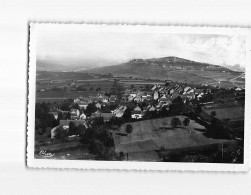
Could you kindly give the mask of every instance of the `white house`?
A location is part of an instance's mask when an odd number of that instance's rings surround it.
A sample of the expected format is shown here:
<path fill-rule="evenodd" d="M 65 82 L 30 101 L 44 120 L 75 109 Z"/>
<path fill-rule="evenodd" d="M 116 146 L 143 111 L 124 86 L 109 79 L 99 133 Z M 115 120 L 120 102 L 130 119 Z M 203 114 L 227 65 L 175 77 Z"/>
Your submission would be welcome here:
<path fill-rule="evenodd" d="M 140 107 L 138 105 L 133 111 L 131 115 L 131 118 L 133 118 L 137 119 L 142 118 L 142 111 Z"/>
<path fill-rule="evenodd" d="M 154 93 L 154 100 L 157 100 L 159 98 L 159 94 L 156 90 Z"/>
<path fill-rule="evenodd" d="M 96 108 L 97 108 L 101 109 L 101 104 L 99 102 L 95 104 Z"/>

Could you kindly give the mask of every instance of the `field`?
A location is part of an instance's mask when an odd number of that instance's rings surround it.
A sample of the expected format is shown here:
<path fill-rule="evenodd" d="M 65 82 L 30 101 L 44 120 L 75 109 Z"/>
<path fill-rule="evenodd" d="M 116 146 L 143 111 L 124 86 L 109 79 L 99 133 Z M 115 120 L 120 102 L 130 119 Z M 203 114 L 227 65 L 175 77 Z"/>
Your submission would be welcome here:
<path fill-rule="evenodd" d="M 229 140 L 217 139 L 209 138 L 204 135 L 205 130 L 206 131 L 205 127 L 191 120 L 189 126 L 185 127 L 184 126 L 180 126 L 174 129 L 170 125 L 172 117 L 168 117 L 164 118 L 154 119 L 136 122 L 130 123 L 133 127 L 132 133 L 127 136 L 120 136 L 115 133 L 114 134 L 116 149 L 117 152 L 123 151 L 124 153 L 128 153 L 129 159 L 132 160 L 144 161 L 148 160 L 143 158 L 145 153 L 151 153 L 152 158 L 154 154 L 154 151 L 158 150 L 162 147 L 168 151 L 178 150 L 179 149 L 194 148 L 203 147 L 216 144 L 220 144 L 229 142 Z M 125 132 L 125 125 L 122 125 L 120 129 L 121 133 Z M 179 117 L 182 122 L 185 117 L 183 116 L 179 116 Z M 164 122 L 168 124 L 167 126 L 163 127 Z M 156 157 L 155 161 L 159 160 L 156 154 L 155 157 Z M 149 160 L 153 160 L 151 157 Z"/>
<path fill-rule="evenodd" d="M 231 119 L 229 120 L 235 119 L 244 118 L 244 109 L 240 107 L 232 107 L 230 108 L 213 109 L 210 109 L 204 111 L 209 115 L 210 115 L 213 110 L 214 112 L 215 110 L 217 118 L 222 119 L 220 120 L 225 119 Z"/>
<path fill-rule="evenodd" d="M 215 71 L 202 71 L 194 70 L 192 71 L 186 71 L 188 72 L 193 75 L 194 75 L 205 78 L 211 79 L 211 81 L 208 81 L 204 83 L 206 84 L 216 86 L 224 88 L 229 88 L 234 87 L 236 86 L 236 82 L 238 82 L 237 86 L 238 85 L 242 85 L 241 86 L 245 85 L 245 79 L 243 79 L 240 77 L 241 73 L 237 72 L 233 72 Z"/>
<path fill-rule="evenodd" d="M 55 101 L 59 101 L 71 98 L 76 98 L 81 96 L 83 97 L 91 95 L 97 95 L 101 91 L 105 92 L 110 90 L 113 83 L 113 79 L 100 79 L 90 74 L 86 73 L 64 72 L 37 72 L 36 92 L 36 98 L 37 102 L 45 101 L 50 102 Z M 77 87 L 81 87 L 81 89 L 77 89 Z M 96 91 L 98 87 L 100 90 Z"/>
<path fill-rule="evenodd" d="M 96 76 L 92 74 L 87 73 L 65 72 L 49 72 L 41 71 L 37 73 L 36 88 L 36 101 L 39 102 L 45 101 L 47 102 L 62 101 L 66 99 L 73 98 L 73 99 L 81 96 L 86 97 L 90 95 L 94 96 L 101 92 L 109 92 L 114 82 L 114 79 L 116 79 L 126 87 L 130 86 L 133 84 L 135 88 L 145 87 L 147 85 L 160 84 L 164 84 L 164 81 L 146 79 L 118 77 L 102 78 Z M 81 86 L 81 89 L 76 88 Z M 97 90 L 98 87 L 101 90 Z"/>

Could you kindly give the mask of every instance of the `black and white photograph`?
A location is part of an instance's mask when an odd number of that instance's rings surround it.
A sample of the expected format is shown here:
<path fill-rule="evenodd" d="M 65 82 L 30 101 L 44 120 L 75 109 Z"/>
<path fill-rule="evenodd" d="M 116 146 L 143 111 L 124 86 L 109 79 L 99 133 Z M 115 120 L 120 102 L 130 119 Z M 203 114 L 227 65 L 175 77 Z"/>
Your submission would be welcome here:
<path fill-rule="evenodd" d="M 251 1 L 247 0 L 25 0 L 0 0 L 0 94 L 1 121 L 0 162 L 0 194 L 73 195 L 107 194 L 112 195 L 151 195 L 155 194 L 180 195 L 241 195 L 251 194 L 250 182 L 251 178 L 250 166 L 251 148 L 251 22 L 250 12 Z"/>
<path fill-rule="evenodd" d="M 33 142 L 28 143 L 33 150 L 31 154 L 35 160 L 54 160 L 67 161 L 71 160 L 86 161 L 97 161 L 101 163 L 105 161 L 134 162 L 162 162 L 163 166 L 174 163 L 196 164 L 200 163 L 221 164 L 243 165 L 245 160 L 244 150 L 245 130 L 245 70 L 247 62 L 248 36 L 248 29 L 236 29 L 212 28 L 136 26 L 130 25 L 117 25 L 31 24 L 31 33 L 30 52 L 31 58 L 30 71 L 35 71 L 34 80 L 29 80 L 30 90 L 35 91 L 28 97 L 35 98 L 31 118 L 34 123 L 29 130 L 32 134 Z"/>

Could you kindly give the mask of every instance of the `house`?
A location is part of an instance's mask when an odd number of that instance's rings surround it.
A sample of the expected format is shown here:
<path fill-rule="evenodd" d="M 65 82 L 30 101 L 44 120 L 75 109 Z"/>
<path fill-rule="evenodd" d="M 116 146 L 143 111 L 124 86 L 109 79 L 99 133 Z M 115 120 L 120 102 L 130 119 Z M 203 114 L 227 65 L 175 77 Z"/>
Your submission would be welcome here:
<path fill-rule="evenodd" d="M 154 105 L 152 105 L 149 109 L 148 111 L 150 112 L 155 111 L 156 111 L 156 109 Z"/>
<path fill-rule="evenodd" d="M 101 105 L 102 106 L 99 102 L 95 104 L 96 108 L 101 109 Z"/>
<path fill-rule="evenodd" d="M 184 93 L 183 93 L 184 95 L 187 91 L 191 89 L 192 88 L 188 86 L 184 88 Z"/>
<path fill-rule="evenodd" d="M 123 106 L 121 107 L 114 112 L 113 114 L 117 117 L 122 117 L 124 113 L 127 108 L 126 106 Z"/>
<path fill-rule="evenodd" d="M 103 102 L 108 102 L 109 98 L 108 96 L 103 95 L 99 94 L 97 97 L 98 101 Z"/>
<path fill-rule="evenodd" d="M 124 106 L 118 106 L 118 107 L 111 111 L 112 114 L 113 112 L 113 114 L 120 109 L 124 108 L 122 107 Z"/>
<path fill-rule="evenodd" d="M 175 90 L 174 89 L 170 89 L 169 92 L 170 95 L 174 93 Z"/>
<path fill-rule="evenodd" d="M 157 100 L 159 98 L 159 94 L 156 90 L 154 93 L 154 100 Z"/>
<path fill-rule="evenodd" d="M 102 116 L 105 122 L 110 120 L 114 115 L 111 113 L 101 113 L 101 118 Z"/>
<path fill-rule="evenodd" d="M 136 97 L 136 93 L 131 93 L 130 96 L 135 97 Z"/>
<path fill-rule="evenodd" d="M 50 111 L 48 114 L 54 115 L 53 116 L 55 119 L 56 121 L 58 118 L 58 112 L 54 111 Z"/>
<path fill-rule="evenodd" d="M 194 98 L 194 94 L 193 91 L 189 92 L 185 93 L 187 94 L 183 94 L 183 97 L 190 99 Z"/>
<path fill-rule="evenodd" d="M 80 112 L 78 109 L 72 109 L 70 110 L 71 120 L 75 120 L 79 118 Z"/>
<path fill-rule="evenodd" d="M 131 118 L 136 118 L 134 119 L 142 118 L 142 111 L 140 107 L 138 106 L 136 107 L 135 107 L 131 115 Z"/>
<path fill-rule="evenodd" d="M 140 102 L 142 100 L 141 96 L 139 96 L 137 95 L 134 99 L 135 102 Z"/>
<path fill-rule="evenodd" d="M 127 98 L 129 102 L 133 101 L 135 97 L 136 96 L 130 96 L 132 95 L 128 96 L 128 98 Z"/>
<path fill-rule="evenodd" d="M 117 96 L 115 95 L 111 95 L 109 99 L 110 104 L 111 103 L 115 103 L 117 100 Z"/>
<path fill-rule="evenodd" d="M 159 100 L 159 102 L 160 102 L 164 103 L 168 101 L 169 99 L 165 93 Z"/>
<path fill-rule="evenodd" d="M 148 101 L 150 101 L 154 98 L 150 95 L 147 95 L 146 100 Z"/>
<path fill-rule="evenodd" d="M 67 130 L 69 127 L 69 123 L 72 122 L 73 122 L 75 126 L 79 126 L 81 124 L 85 126 L 87 128 L 88 128 L 86 120 L 60 120 L 60 124 L 63 128 L 63 129 Z"/>
<path fill-rule="evenodd" d="M 88 105 L 88 102 L 83 100 L 84 101 L 80 101 L 78 104 L 80 108 L 82 108 L 86 109 Z"/>
<path fill-rule="evenodd" d="M 111 113 L 103 113 L 99 111 L 94 112 L 96 113 L 92 113 L 91 118 L 102 117 L 103 117 L 103 118 L 105 122 L 110 120 L 114 115 Z"/>
<path fill-rule="evenodd" d="M 86 115 L 83 113 L 82 113 L 79 118 L 81 119 L 79 120 L 85 120 L 86 119 Z"/>
<path fill-rule="evenodd" d="M 159 89 L 160 87 L 160 85 L 159 84 L 155 84 L 152 88 L 151 90 L 154 91 Z"/>
<path fill-rule="evenodd" d="M 80 101 L 79 97 L 78 99 L 77 97 L 75 100 L 74 98 L 74 103 L 79 103 Z"/>

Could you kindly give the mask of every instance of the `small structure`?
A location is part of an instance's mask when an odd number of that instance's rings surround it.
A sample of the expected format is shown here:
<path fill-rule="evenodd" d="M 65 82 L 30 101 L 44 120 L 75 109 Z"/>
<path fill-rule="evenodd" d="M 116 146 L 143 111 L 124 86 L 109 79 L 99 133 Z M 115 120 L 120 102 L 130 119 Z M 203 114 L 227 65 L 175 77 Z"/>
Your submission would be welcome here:
<path fill-rule="evenodd" d="M 85 126 L 87 129 L 88 127 L 86 121 L 87 120 L 60 120 L 60 127 L 61 125 L 64 130 L 68 130 L 69 128 L 69 123 L 72 122 L 73 122 L 75 126 L 79 126 L 81 124 Z"/>
<path fill-rule="evenodd" d="M 80 116 L 80 120 L 85 120 L 86 118 L 86 116 L 83 112 Z"/>
<path fill-rule="evenodd" d="M 157 100 L 159 98 L 159 94 L 156 90 L 154 93 L 154 100 Z"/>
<path fill-rule="evenodd" d="M 72 109 L 70 110 L 71 120 L 77 120 L 79 118 L 80 112 L 78 109 Z"/>
<path fill-rule="evenodd" d="M 54 111 L 50 111 L 48 114 L 54 115 L 53 116 L 55 119 L 56 121 L 58 118 L 58 112 Z"/>
<path fill-rule="evenodd" d="M 102 106 L 99 102 L 95 104 L 96 108 L 101 109 L 101 105 Z"/>
<path fill-rule="evenodd" d="M 117 96 L 115 95 L 111 95 L 109 99 L 110 104 L 111 103 L 115 103 L 117 100 Z"/>
<path fill-rule="evenodd" d="M 142 118 L 142 111 L 140 107 L 138 106 L 135 108 L 134 109 L 131 115 L 131 118 L 133 118 L 137 119 Z"/>

